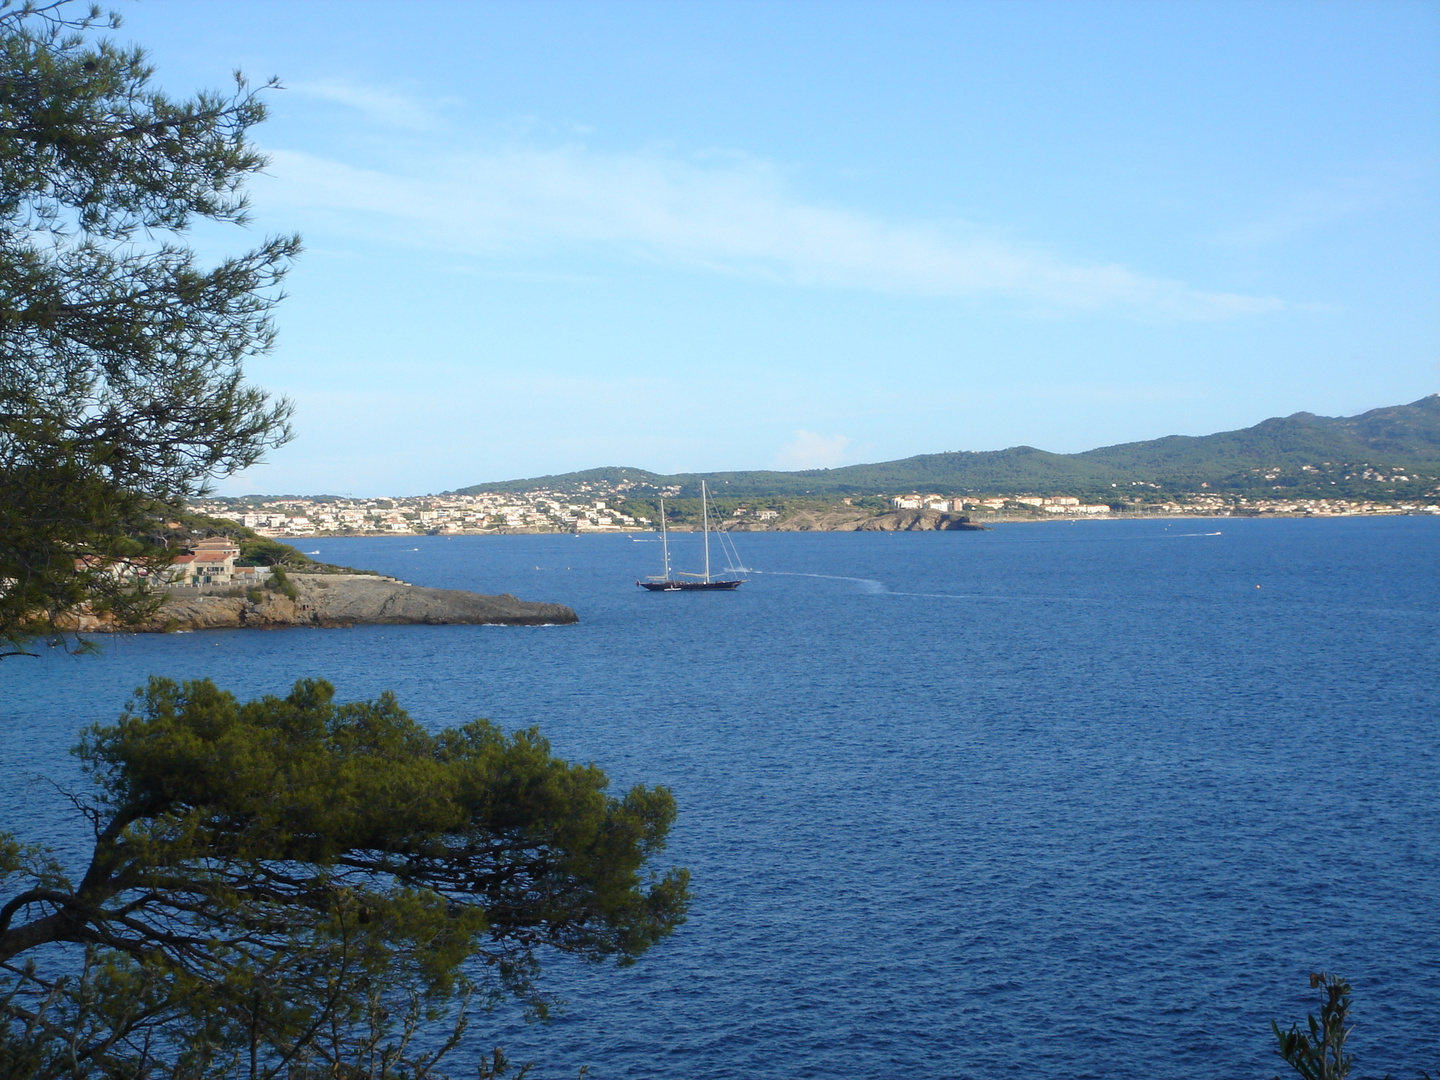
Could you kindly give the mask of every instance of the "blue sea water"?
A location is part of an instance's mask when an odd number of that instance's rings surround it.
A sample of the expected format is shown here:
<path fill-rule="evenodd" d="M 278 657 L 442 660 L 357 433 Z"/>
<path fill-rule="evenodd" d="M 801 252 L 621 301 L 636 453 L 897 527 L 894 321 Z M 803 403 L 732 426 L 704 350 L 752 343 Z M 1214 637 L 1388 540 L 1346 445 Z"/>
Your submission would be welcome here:
<path fill-rule="evenodd" d="M 102 654 L 0 663 L 0 825 L 74 852 L 83 834 L 55 790 L 28 777 L 83 783 L 66 751 L 83 725 L 110 720 L 147 674 L 212 678 L 243 696 L 283 692 L 297 677 L 325 676 L 349 699 L 393 689 L 411 714 L 436 727 L 486 715 L 508 729 L 538 724 L 561 756 L 599 763 L 619 788 L 638 781 L 670 785 L 681 811 L 665 861 L 693 871 L 693 917 L 631 970 L 550 965 L 549 985 L 571 1001 L 559 1020 L 538 1027 L 505 1012 L 476 1022 L 467 1055 L 501 1042 L 540 1077 L 643 1078 L 1259 1078 L 1278 1072 L 1267 1025 L 1314 1009 L 1309 970 L 1341 971 L 1355 983 L 1358 1075 L 1410 1078 L 1440 1061 L 1440 518 L 1042 523 L 969 534 L 756 534 L 739 536 L 743 560 L 760 571 L 737 593 L 650 594 L 632 581 L 659 568 L 659 546 L 616 536 L 317 540 L 322 559 L 379 569 L 413 582 L 571 603 L 581 624 L 552 628 L 394 627 L 141 636 L 106 642 Z M 675 537 L 677 566 L 698 562 L 695 537 Z"/>

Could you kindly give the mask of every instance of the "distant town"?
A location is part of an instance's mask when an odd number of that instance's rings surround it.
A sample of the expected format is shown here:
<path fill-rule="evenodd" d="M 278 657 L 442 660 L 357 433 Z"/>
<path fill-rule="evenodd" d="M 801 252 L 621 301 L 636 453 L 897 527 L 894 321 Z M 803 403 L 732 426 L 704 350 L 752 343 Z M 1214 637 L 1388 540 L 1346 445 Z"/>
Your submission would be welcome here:
<path fill-rule="evenodd" d="M 208 498 L 190 504 L 199 513 L 232 520 L 262 536 L 281 538 L 352 535 L 487 534 L 550 532 L 617 532 L 658 529 L 658 497 L 668 499 L 667 521 L 672 528 L 698 525 L 698 499 L 681 499 L 681 488 L 646 489 L 644 498 L 625 483 L 590 485 L 590 490 L 509 492 L 358 498 L 340 496 Z M 815 527 L 817 511 L 853 518 L 906 510 L 965 515 L 980 523 L 1068 518 L 1187 516 L 1318 516 L 1440 514 L 1440 505 L 1434 502 L 1327 498 L 1257 498 L 1227 493 L 1161 494 L 1155 485 L 1135 482 L 1132 490 L 1107 502 L 1086 501 L 1077 496 L 1010 494 L 964 496 L 918 493 L 825 499 L 790 497 L 715 500 L 711 511 L 713 528 L 750 531 Z"/>
<path fill-rule="evenodd" d="M 210 516 L 229 518 L 265 537 L 293 537 L 312 535 L 363 535 L 556 531 L 596 531 L 652 528 L 650 519 L 625 513 L 610 504 L 614 499 L 601 497 L 580 501 L 551 492 L 539 491 L 522 494 L 477 494 L 359 499 L 337 498 L 292 498 L 210 499 L 191 503 L 191 509 Z"/>

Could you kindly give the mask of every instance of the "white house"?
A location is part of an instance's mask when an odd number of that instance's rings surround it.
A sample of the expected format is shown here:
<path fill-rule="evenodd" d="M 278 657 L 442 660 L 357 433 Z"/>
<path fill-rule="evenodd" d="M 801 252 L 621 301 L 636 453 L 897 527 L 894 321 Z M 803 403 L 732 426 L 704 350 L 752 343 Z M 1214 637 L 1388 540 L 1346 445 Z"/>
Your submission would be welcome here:
<path fill-rule="evenodd" d="M 232 584 L 238 581 L 258 580 L 257 568 L 235 567 L 235 560 L 241 553 L 233 541 L 225 537 L 211 537 L 193 544 L 191 553 L 180 556 L 173 560 L 166 572 L 166 580 L 173 584 L 196 585 Z"/>

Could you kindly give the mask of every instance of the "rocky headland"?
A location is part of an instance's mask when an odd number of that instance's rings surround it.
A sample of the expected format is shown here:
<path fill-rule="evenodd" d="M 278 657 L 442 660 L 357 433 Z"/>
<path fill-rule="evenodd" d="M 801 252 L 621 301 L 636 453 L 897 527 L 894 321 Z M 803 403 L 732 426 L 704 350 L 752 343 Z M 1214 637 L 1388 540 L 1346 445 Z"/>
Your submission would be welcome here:
<path fill-rule="evenodd" d="M 859 522 L 855 527 L 855 531 L 985 531 L 987 527 L 970 521 L 969 516 L 931 510 L 901 510 L 881 514 Z"/>
<path fill-rule="evenodd" d="M 357 574 L 306 574 L 290 573 L 283 588 L 243 589 L 220 587 L 174 587 L 152 622 L 137 629 L 150 632 L 227 628 L 344 627 L 369 624 L 420 625 L 464 624 L 533 626 L 577 623 L 576 612 L 564 605 L 521 600 L 509 594 L 496 595 L 414 586 L 389 577 Z M 83 632 L 105 632 L 116 628 L 92 616 L 80 615 L 73 629 Z"/>
<path fill-rule="evenodd" d="M 898 510 L 879 514 L 841 509 L 821 512 L 801 511 L 776 522 L 724 521 L 718 527 L 726 531 L 982 531 L 988 527 L 971 522 L 967 515 L 930 510 Z"/>

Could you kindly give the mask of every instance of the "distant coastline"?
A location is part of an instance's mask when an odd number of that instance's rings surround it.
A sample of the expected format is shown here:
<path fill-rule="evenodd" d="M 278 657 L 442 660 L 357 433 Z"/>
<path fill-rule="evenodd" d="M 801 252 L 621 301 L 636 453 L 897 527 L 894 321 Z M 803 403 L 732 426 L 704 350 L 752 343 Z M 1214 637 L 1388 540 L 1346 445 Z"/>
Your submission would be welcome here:
<path fill-rule="evenodd" d="M 1102 518 L 1320 516 L 1440 513 L 1440 393 L 1408 404 L 1378 409 L 1353 417 L 1323 417 L 1305 413 L 1273 418 L 1245 429 L 1198 437 L 1178 436 L 1105 447 L 1078 454 L 1055 454 L 1023 446 L 996 451 L 928 454 L 890 462 L 793 472 L 762 471 L 664 475 L 633 468 L 608 467 L 465 487 L 435 495 L 363 498 L 325 495 L 212 498 L 193 505 L 201 513 L 235 521 L 263 536 L 293 539 L 330 535 L 487 535 L 654 530 L 663 506 L 669 529 L 699 525 L 701 481 L 708 483 L 710 527 L 724 531 L 848 531 L 893 510 L 920 509 L 968 515 L 976 525 L 1077 516 Z"/>
<path fill-rule="evenodd" d="M 983 517 L 974 522 L 978 531 L 996 525 L 1056 523 L 1086 521 L 1199 520 L 1210 521 L 1280 519 L 1304 520 L 1417 516 L 1438 516 L 1440 510 L 1423 508 L 1407 509 L 1384 507 L 1349 510 L 1335 510 L 1325 513 L 1297 510 L 1242 513 L 1189 511 L 1161 512 L 1117 512 L 1085 518 L 1005 514 Z M 371 530 L 338 532 L 262 532 L 268 536 L 287 541 L 312 541 L 342 539 L 414 538 L 420 536 L 456 537 L 557 535 L 584 536 L 605 536 L 659 533 L 653 526 L 612 526 L 577 530 L 546 526 L 517 525 L 472 529 L 463 528 L 407 533 Z M 770 523 L 738 529 L 722 525 L 718 531 L 737 532 L 848 532 L 867 531 L 851 527 L 831 528 Z M 698 526 L 672 525 L 669 531 L 676 533 L 699 532 Z"/>

